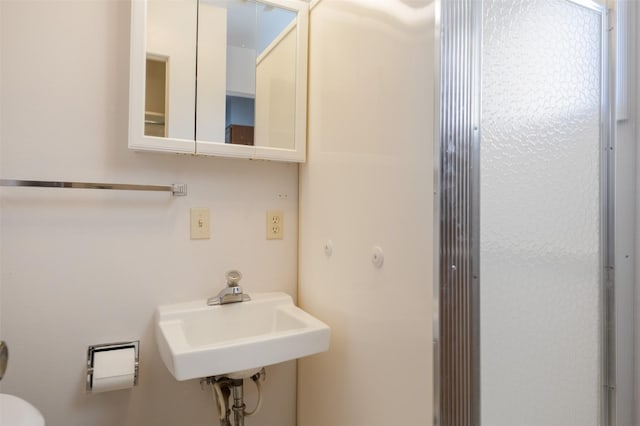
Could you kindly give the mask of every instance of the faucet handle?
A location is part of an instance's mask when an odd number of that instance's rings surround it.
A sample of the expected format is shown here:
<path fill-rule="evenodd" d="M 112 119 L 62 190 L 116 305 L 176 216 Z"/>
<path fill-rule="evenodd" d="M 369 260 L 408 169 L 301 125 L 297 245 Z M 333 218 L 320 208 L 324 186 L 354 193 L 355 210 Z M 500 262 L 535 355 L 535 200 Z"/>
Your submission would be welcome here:
<path fill-rule="evenodd" d="M 235 287 L 239 285 L 239 281 L 242 279 L 242 275 L 239 271 L 235 270 L 231 270 L 231 271 L 226 272 L 225 277 L 227 281 L 227 286 L 231 287 Z"/>

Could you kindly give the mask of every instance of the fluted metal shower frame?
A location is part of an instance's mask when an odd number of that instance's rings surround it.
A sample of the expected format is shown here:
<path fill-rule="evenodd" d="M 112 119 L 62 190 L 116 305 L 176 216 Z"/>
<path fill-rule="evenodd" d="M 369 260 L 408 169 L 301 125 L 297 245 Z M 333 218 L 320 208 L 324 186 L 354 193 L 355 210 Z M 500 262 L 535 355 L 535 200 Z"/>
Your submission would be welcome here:
<path fill-rule="evenodd" d="M 434 329 L 434 425 L 459 426 L 479 425 L 480 415 L 479 393 L 480 389 L 479 322 L 479 174 L 480 110 L 480 59 L 482 36 L 482 2 L 471 0 L 440 0 L 436 8 L 436 122 L 435 149 L 434 158 L 436 163 L 435 188 L 435 246 Z M 446 308 L 456 306 L 457 312 Z"/>

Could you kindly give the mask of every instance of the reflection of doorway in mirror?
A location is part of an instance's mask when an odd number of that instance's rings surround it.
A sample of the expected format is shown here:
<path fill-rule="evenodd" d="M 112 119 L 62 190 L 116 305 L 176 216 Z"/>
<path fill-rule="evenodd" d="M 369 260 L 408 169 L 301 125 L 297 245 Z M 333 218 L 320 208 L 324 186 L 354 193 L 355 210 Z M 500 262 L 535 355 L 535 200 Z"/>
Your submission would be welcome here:
<path fill-rule="evenodd" d="M 253 98 L 230 96 L 226 96 L 226 102 L 225 143 L 252 145 L 254 144 L 254 128 L 255 106 L 255 101 Z"/>
<path fill-rule="evenodd" d="M 167 119 L 167 93 L 168 57 L 164 57 L 159 55 L 147 55 L 146 63 L 145 94 L 145 119 L 144 134 L 147 136 L 166 137 L 168 132 Z"/>

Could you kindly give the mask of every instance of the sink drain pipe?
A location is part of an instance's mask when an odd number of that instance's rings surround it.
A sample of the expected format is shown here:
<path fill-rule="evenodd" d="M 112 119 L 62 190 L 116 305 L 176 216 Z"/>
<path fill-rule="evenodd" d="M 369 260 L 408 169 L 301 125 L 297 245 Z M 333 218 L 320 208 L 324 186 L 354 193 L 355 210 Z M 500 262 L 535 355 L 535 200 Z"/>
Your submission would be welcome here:
<path fill-rule="evenodd" d="M 230 419 L 231 414 L 233 413 L 233 426 L 240 426 L 244 426 L 244 418 L 249 417 L 255 414 L 260 410 L 262 403 L 262 386 L 261 382 L 265 377 L 264 367 L 260 372 L 250 377 L 256 385 L 258 392 L 258 400 L 255 407 L 252 411 L 247 411 L 244 402 L 243 383 L 243 379 L 231 379 L 225 376 L 208 377 L 200 382 L 205 382 L 212 387 L 214 400 L 218 409 L 220 426 L 232 426 Z M 229 398 L 233 394 L 233 406 L 229 407 Z"/>
<path fill-rule="evenodd" d="M 243 379 L 234 379 L 232 387 L 234 403 L 232 408 L 234 415 L 234 426 L 244 426 L 244 421 L 246 405 L 244 404 L 243 389 Z"/>

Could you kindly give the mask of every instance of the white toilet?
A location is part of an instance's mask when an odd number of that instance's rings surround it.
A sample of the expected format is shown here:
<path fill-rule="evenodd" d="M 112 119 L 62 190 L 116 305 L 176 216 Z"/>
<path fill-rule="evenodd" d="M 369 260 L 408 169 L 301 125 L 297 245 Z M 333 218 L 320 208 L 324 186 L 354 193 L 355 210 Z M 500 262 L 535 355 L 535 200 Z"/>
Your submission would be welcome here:
<path fill-rule="evenodd" d="M 44 426 L 45 422 L 43 417 L 39 411 L 32 405 L 20 398 L 12 395 L 4 394 L 0 394 L 0 426 Z"/>

